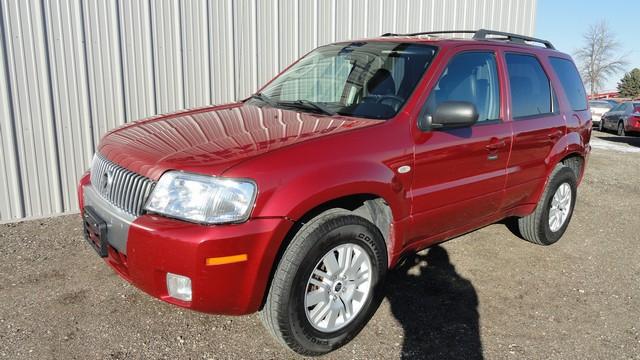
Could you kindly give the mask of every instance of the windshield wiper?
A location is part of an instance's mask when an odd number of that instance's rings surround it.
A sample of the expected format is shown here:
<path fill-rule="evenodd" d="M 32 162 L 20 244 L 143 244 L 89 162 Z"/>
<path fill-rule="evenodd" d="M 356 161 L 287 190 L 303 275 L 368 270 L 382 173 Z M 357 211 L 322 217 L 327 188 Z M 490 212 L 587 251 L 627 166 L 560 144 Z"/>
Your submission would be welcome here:
<path fill-rule="evenodd" d="M 301 99 L 293 101 L 277 101 L 273 99 L 262 93 L 255 93 L 250 96 L 251 99 L 256 99 L 261 101 L 273 107 L 283 106 L 296 108 L 308 110 L 314 110 L 323 113 L 323 114 L 332 116 L 336 114 L 336 112 L 331 110 L 324 106 L 309 100 Z"/>
<path fill-rule="evenodd" d="M 305 109 L 309 110 L 309 109 L 317 111 L 330 116 L 336 115 L 336 112 L 322 105 L 312 101 L 303 99 L 293 101 L 289 102 L 280 102 L 280 105 L 288 106 L 293 107 Z"/>
<path fill-rule="evenodd" d="M 278 103 L 269 97 L 261 93 L 255 93 L 257 94 L 253 94 L 249 97 L 252 99 L 256 99 L 261 101 L 271 106 L 272 107 L 277 107 Z"/>

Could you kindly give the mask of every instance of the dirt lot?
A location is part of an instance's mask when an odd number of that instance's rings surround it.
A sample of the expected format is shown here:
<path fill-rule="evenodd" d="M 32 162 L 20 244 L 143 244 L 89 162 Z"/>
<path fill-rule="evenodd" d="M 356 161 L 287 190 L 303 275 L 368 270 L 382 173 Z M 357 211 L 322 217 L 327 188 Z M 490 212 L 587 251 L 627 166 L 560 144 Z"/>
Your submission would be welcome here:
<path fill-rule="evenodd" d="M 493 225 L 451 241 L 416 259 L 418 266 L 394 272 L 390 281 L 388 296 L 370 323 L 353 342 L 326 357 L 338 359 L 404 358 L 571 359 L 640 359 L 640 142 L 640 138 L 621 138 L 614 135 L 597 133 L 586 177 L 580 189 L 574 217 L 563 239 L 552 247 L 535 246 L 517 239 L 501 224 Z M 124 282 L 102 263 L 81 237 L 79 217 L 68 216 L 0 226 L 0 358 L 14 359 L 31 358 L 72 359 L 178 358 L 185 359 L 231 358 L 236 359 L 271 358 L 295 358 L 294 354 L 282 348 L 263 329 L 257 316 L 235 317 L 211 316 L 183 310 L 153 299 Z"/>

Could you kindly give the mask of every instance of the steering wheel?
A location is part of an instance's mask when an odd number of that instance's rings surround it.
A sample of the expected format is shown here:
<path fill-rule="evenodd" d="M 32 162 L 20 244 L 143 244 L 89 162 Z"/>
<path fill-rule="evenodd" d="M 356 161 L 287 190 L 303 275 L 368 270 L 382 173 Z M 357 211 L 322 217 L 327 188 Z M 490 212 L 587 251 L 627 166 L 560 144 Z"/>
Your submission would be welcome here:
<path fill-rule="evenodd" d="M 405 99 L 396 95 L 386 94 L 388 95 L 375 95 L 376 103 L 382 103 L 386 101 L 390 101 L 393 103 L 391 104 L 386 104 L 397 110 L 405 101 Z"/>

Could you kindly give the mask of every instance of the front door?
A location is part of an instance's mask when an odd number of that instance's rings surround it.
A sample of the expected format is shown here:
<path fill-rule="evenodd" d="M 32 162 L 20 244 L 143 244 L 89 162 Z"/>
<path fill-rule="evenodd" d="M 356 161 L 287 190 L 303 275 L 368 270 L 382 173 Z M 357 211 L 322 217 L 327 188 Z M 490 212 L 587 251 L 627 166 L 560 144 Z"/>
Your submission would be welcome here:
<path fill-rule="evenodd" d="M 487 49 L 466 49 L 453 56 L 447 65 L 424 105 L 422 116 L 434 113 L 438 105 L 446 101 L 467 101 L 475 105 L 479 115 L 478 122 L 471 127 L 456 129 L 438 129 L 425 132 L 417 131 L 415 148 L 414 177 L 411 193 L 413 201 L 410 240 L 419 240 L 454 230 L 490 217 L 499 210 L 505 182 L 505 174 L 511 143 L 511 130 L 509 122 L 504 122 L 501 95 L 504 91 L 501 87 L 499 67 L 496 53 Z"/>

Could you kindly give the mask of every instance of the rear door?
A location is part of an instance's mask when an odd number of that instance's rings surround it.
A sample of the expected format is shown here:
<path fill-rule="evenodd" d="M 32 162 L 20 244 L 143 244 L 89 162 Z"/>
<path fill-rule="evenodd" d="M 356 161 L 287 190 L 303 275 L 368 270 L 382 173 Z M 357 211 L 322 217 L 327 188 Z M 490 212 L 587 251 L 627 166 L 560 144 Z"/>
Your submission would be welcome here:
<path fill-rule="evenodd" d="M 421 116 L 433 114 L 437 105 L 447 101 L 464 101 L 473 103 L 478 110 L 479 120 L 474 126 L 456 129 L 440 129 L 423 132 L 414 124 L 415 154 L 413 185 L 411 192 L 413 201 L 412 214 L 413 224 L 410 228 L 412 239 L 417 240 L 426 238 L 482 221 L 496 213 L 501 202 L 505 179 L 505 171 L 511 143 L 511 130 L 509 124 L 504 122 L 501 95 L 504 91 L 500 79 L 500 65 L 496 51 L 487 48 L 465 47 L 451 57 L 444 69 L 440 71 L 439 79 L 429 94 L 421 112 Z"/>
<path fill-rule="evenodd" d="M 510 107 L 510 116 L 512 123 L 514 136 L 511 154 L 507 169 L 508 174 L 503 207 L 508 208 L 523 204 L 546 178 L 547 168 L 545 161 L 556 143 L 566 132 L 566 123 L 559 109 L 557 97 L 553 88 L 547 71 L 538 57 L 529 53 L 505 52 L 504 56 L 509 83 Z"/>
<path fill-rule="evenodd" d="M 604 122 L 604 127 L 608 129 L 617 129 L 617 123 L 624 108 L 625 104 L 621 103 L 616 106 L 606 113 L 606 116 L 603 116 Z"/>

